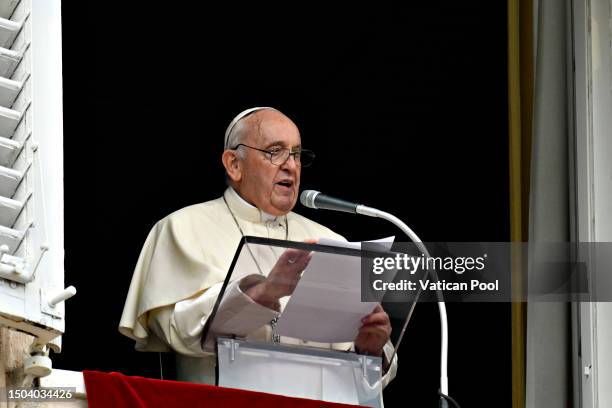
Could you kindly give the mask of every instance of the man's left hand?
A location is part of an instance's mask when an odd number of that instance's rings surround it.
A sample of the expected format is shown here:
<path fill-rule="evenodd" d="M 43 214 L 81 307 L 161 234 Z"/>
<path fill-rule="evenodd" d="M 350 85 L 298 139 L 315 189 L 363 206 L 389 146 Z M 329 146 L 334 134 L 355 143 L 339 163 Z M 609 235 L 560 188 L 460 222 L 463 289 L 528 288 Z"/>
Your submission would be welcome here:
<path fill-rule="evenodd" d="M 366 353 L 370 355 L 382 356 L 383 348 L 389 339 L 392 330 L 389 317 L 380 304 L 378 304 L 373 311 L 362 319 L 362 325 L 354 342 L 356 351 L 363 354 Z"/>

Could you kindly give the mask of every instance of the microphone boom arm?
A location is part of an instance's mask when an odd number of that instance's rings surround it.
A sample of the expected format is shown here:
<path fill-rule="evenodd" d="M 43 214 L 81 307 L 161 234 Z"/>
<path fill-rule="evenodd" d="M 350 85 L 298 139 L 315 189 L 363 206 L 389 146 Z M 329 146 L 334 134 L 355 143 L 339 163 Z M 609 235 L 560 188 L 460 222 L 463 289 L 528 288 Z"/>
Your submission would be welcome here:
<path fill-rule="evenodd" d="M 440 388 L 440 392 L 445 395 L 448 395 L 448 378 L 447 374 L 448 358 L 448 325 L 447 314 L 445 304 L 442 298 L 442 294 L 438 290 L 438 300 L 441 328 Z M 386 212 L 378 210 L 374 208 L 362 205 L 356 206 L 356 213 L 368 216 L 384 219 L 392 223 L 400 229 L 415 243 L 418 248 L 426 257 L 430 257 L 428 250 L 417 235 L 402 221 L 398 218 Z M 411 306 L 397 341 L 394 347 L 394 352 L 390 359 L 392 361 L 398 349 L 420 295 L 421 290 L 420 287 Z"/>

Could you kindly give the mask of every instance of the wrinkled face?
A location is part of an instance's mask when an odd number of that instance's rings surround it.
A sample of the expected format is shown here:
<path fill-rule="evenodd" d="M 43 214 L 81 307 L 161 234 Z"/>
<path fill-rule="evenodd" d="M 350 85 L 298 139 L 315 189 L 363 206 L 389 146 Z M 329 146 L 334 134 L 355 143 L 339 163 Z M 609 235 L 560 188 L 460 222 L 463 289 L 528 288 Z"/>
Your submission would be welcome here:
<path fill-rule="evenodd" d="M 241 178 L 237 184 L 240 195 L 249 202 L 267 213 L 274 215 L 283 215 L 289 212 L 295 205 L 298 197 L 301 167 L 296 164 L 293 155 L 289 157 L 286 162 L 280 165 L 271 164 L 268 154 L 242 146 L 244 157 L 242 161 Z M 243 143 L 256 148 L 266 150 L 271 150 L 275 148 L 291 148 L 293 152 L 301 147 L 301 140 L 298 128 L 293 122 L 281 113 L 274 111 L 264 111 L 260 113 L 261 122 L 258 130 L 250 131 Z"/>

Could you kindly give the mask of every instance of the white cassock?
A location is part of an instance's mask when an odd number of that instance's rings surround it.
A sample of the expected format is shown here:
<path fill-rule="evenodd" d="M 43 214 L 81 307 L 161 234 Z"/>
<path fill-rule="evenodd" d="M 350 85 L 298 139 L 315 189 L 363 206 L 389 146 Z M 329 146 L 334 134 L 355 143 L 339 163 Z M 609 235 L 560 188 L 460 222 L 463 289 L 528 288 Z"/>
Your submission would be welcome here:
<path fill-rule="evenodd" d="M 204 326 L 211 313 L 242 235 L 232 216 L 232 212 L 244 234 L 284 240 L 288 231 L 288 241 L 325 238 L 344 240 L 342 236 L 319 224 L 292 212 L 286 216 L 276 217 L 267 214 L 243 200 L 232 188 L 227 188 L 222 198 L 186 207 L 171 214 L 157 223 L 151 231 L 144 245 L 134 272 L 119 326 L 120 332 L 136 341 L 136 349 L 140 351 L 175 351 L 177 355 L 177 375 L 179 380 L 211 384 L 215 384 L 215 355 L 202 347 L 201 340 Z M 272 332 L 269 322 L 280 313 L 255 302 L 241 291 L 238 280 L 229 284 L 213 325 L 215 334 L 232 334 L 254 340 L 270 341 Z M 315 343 L 282 337 L 280 342 L 341 350 L 350 350 L 353 343 L 331 344 Z M 270 250 L 255 255 L 267 266 L 261 269 L 266 275 L 279 255 Z M 383 387 L 394 377 L 397 369 L 397 358 L 394 359 L 383 378 Z M 388 359 L 394 351 L 389 341 L 383 350 Z"/>

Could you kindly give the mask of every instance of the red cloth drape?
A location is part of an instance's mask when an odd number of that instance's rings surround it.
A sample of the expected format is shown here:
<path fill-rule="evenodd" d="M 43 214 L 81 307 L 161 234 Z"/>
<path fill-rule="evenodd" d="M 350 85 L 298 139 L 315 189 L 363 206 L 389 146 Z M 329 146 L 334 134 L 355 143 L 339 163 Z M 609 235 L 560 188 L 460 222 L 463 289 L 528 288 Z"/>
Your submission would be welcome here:
<path fill-rule="evenodd" d="M 83 371 L 89 408 L 122 408 L 161 407 L 165 408 L 182 407 L 221 407 L 225 408 L 238 407 L 261 408 L 348 408 L 357 406 L 282 396 L 271 394 L 192 383 L 152 379 L 142 377 L 128 376 L 118 373 L 105 373 L 93 371 Z"/>

